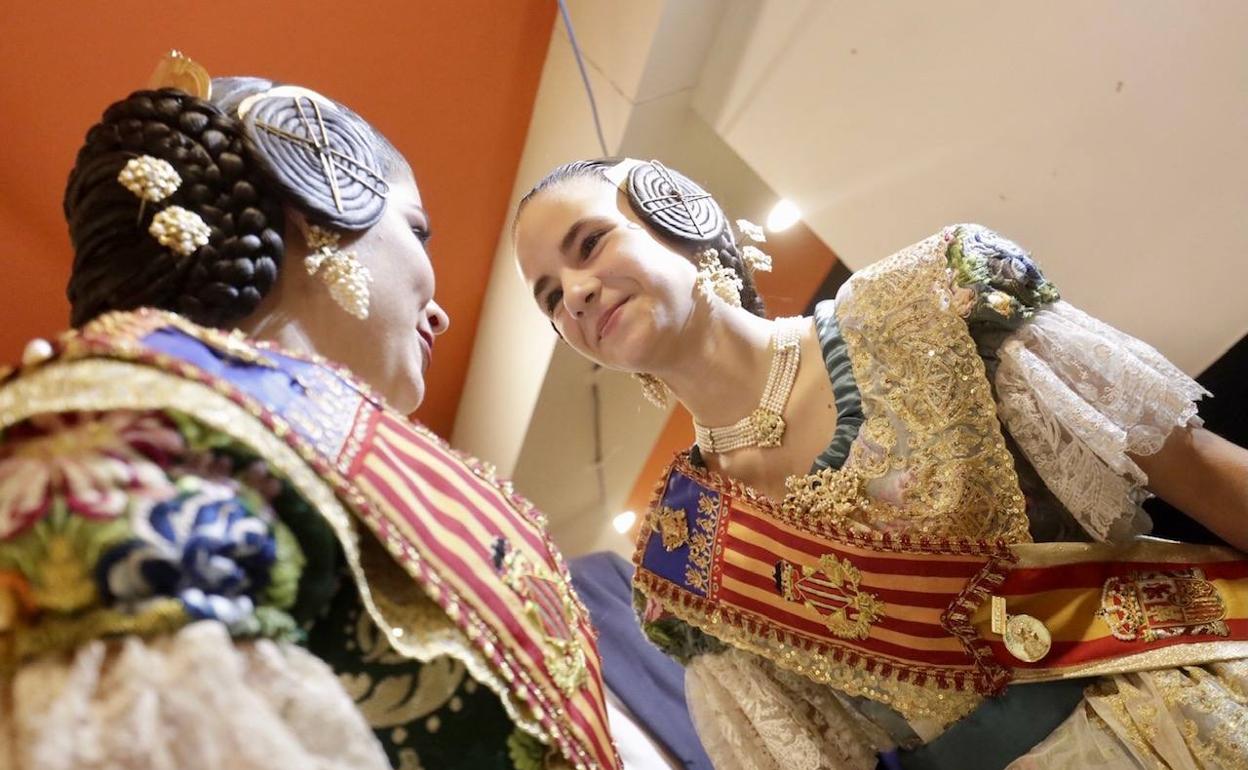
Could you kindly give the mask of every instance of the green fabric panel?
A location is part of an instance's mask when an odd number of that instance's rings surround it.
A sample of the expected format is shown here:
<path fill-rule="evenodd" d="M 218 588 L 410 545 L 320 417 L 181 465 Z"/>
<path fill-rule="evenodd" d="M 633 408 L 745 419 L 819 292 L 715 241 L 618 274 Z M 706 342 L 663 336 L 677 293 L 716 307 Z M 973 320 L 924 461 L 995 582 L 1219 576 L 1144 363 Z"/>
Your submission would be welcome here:
<path fill-rule="evenodd" d="M 365 713 L 394 767 L 455 770 L 513 770 L 507 743 L 514 726 L 495 693 L 474 681 L 461 664 L 445 657 L 426 664 L 398 657 L 362 606 L 354 582 L 344 574 L 326 615 L 311 628 L 307 647 L 331 666 Z"/>

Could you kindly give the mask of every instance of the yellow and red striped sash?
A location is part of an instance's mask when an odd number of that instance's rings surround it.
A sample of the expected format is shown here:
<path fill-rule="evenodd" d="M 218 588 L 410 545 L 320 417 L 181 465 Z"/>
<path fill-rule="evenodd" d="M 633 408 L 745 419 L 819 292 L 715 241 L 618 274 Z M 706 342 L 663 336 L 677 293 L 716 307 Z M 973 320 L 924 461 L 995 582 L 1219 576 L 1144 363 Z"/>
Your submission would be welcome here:
<path fill-rule="evenodd" d="M 1248 657 L 1248 559 L 1230 549 L 1144 540 L 1124 547 L 1101 544 L 1008 544 L 948 538 L 898 536 L 845 530 L 786 511 L 740 486 L 691 465 L 683 454 L 670 466 L 637 544 L 635 585 L 668 612 L 704 630 L 803 674 L 817 666 L 848 666 L 918 686 L 997 693 L 1011 681 L 1034 681 Z"/>
<path fill-rule="evenodd" d="M 415 548 L 404 559 L 428 592 L 478 645 L 488 661 L 518 690 L 563 753 L 579 767 L 614 768 L 614 748 L 609 734 L 600 662 L 588 613 L 574 596 L 564 567 L 538 515 L 526 501 L 493 480 L 487 468 L 450 451 L 439 437 L 393 413 L 377 410 L 356 418 L 360 443 L 349 459 L 342 458 L 348 480 L 366 497 L 356 509 L 383 542 L 397 538 Z"/>
<path fill-rule="evenodd" d="M 1037 618 L 1051 633 L 1051 646 L 1039 661 L 1018 660 L 1007 651 L 1001 636 L 991 633 L 990 605 L 981 606 L 971 620 L 980 637 L 988 640 L 996 659 L 1011 664 L 1014 681 L 1035 681 L 1194 664 L 1248 657 L 1248 557 L 1229 548 L 1144 539 L 1125 545 L 1093 544 L 1022 544 L 1010 546 L 1017 559 L 996 592 L 1011 612 Z"/>

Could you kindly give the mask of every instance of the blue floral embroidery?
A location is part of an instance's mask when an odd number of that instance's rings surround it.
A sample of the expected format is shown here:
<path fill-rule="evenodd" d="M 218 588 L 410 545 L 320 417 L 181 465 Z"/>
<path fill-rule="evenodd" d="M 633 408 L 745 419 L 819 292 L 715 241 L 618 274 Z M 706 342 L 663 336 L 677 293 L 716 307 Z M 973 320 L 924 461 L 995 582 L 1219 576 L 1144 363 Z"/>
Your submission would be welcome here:
<path fill-rule="evenodd" d="M 155 597 L 179 598 L 193 619 L 217 619 L 237 631 L 252 623 L 258 595 L 267 585 L 278 553 L 270 513 L 249 498 L 243 498 L 230 486 L 195 478 L 185 478 L 179 482 L 176 496 L 133 513 L 131 525 L 136 536 L 104 552 L 96 568 L 101 590 L 106 600 L 137 604 Z"/>
<path fill-rule="evenodd" d="M 961 233 L 961 244 L 963 251 L 968 257 L 980 259 L 986 263 L 989 283 L 994 287 L 1017 296 L 1025 292 L 1034 292 L 1047 282 L 1029 254 L 1014 242 L 989 229 L 977 226 L 967 226 Z"/>
<path fill-rule="evenodd" d="M 983 322 L 995 326 L 1004 325 L 1012 327 L 1031 317 L 1037 310 L 1060 299 L 1060 292 L 1046 278 L 1027 252 L 1014 242 L 981 225 L 963 225 L 958 227 L 956 238 L 950 244 L 947 254 L 957 287 L 974 292 L 971 308 L 960 312 L 973 324 Z"/>

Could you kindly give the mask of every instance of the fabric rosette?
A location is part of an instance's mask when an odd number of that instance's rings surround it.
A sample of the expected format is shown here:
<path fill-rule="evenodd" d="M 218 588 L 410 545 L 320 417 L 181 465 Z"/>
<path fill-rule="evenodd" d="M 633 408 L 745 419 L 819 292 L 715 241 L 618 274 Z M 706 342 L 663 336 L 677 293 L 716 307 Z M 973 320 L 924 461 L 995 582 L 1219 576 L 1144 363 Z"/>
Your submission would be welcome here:
<path fill-rule="evenodd" d="M 131 516 L 132 537 L 102 553 L 97 569 L 103 594 L 109 603 L 139 606 L 155 598 L 172 597 L 180 601 L 192 619 L 217 619 L 236 634 L 271 633 L 282 628 L 293 631 L 293 621 L 269 597 L 294 595 L 284 583 L 297 582 L 302 558 L 294 539 L 259 497 L 242 493 L 234 484 L 187 476 L 177 482 L 177 494 Z"/>

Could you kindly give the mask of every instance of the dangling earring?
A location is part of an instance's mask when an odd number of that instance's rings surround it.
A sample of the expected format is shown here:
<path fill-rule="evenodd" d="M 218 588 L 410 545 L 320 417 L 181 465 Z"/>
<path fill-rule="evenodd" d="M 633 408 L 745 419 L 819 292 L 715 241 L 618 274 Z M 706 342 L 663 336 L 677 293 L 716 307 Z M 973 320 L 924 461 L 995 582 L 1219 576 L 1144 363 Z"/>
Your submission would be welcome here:
<path fill-rule="evenodd" d="M 666 409 L 668 400 L 669 390 L 663 382 L 653 375 L 641 373 L 634 373 L 632 377 L 641 384 L 643 395 L 648 402 L 660 409 Z"/>
<path fill-rule="evenodd" d="M 740 291 L 744 287 L 741 278 L 732 270 L 724 266 L 720 260 L 718 250 L 713 247 L 700 252 L 696 282 L 697 286 L 708 299 L 713 295 L 718 297 L 730 306 L 741 307 Z"/>
<path fill-rule="evenodd" d="M 314 225 L 308 227 L 307 240 L 311 250 L 303 260 L 309 275 L 316 275 L 323 265 L 324 269 L 320 274 L 321 280 L 329 289 L 331 298 L 341 307 L 353 316 L 362 320 L 368 317 L 369 309 L 371 273 L 359 260 L 354 251 L 341 249 L 339 245 L 340 234 Z"/>

